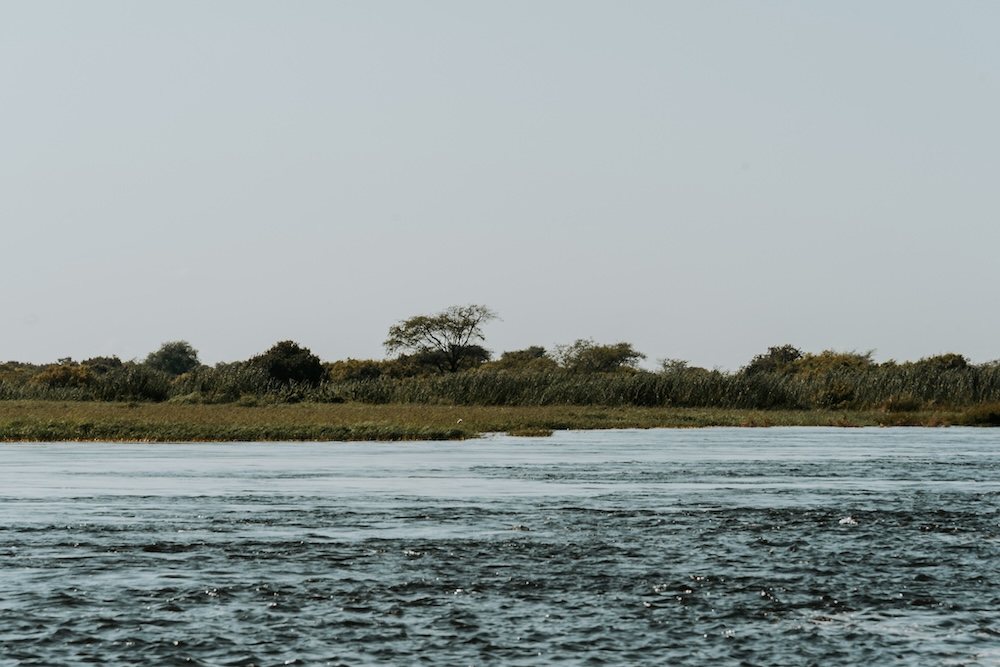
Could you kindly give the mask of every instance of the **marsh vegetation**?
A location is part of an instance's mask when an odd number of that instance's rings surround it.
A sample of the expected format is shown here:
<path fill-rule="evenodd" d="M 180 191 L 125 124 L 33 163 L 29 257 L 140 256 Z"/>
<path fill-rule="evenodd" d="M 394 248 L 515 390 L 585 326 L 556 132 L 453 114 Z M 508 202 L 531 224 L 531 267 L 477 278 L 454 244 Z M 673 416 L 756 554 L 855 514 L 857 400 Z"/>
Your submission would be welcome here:
<path fill-rule="evenodd" d="M 186 341 L 169 341 L 142 361 L 103 357 L 38 365 L 10 361 L 0 365 L 0 440 L 97 439 L 218 440 L 459 438 L 490 430 L 538 434 L 561 428 L 799 424 L 888 425 L 1000 424 L 1000 363 L 973 364 L 960 354 L 949 353 L 909 362 L 874 362 L 871 353 L 825 351 L 809 354 L 789 345 L 771 347 L 734 372 L 694 367 L 681 360 L 662 360 L 655 371 L 637 366 L 646 356 L 624 341 L 605 345 L 586 338 L 548 350 L 541 346 L 505 352 L 495 359 L 485 347 L 482 326 L 498 316 L 483 306 L 455 307 L 433 316 L 414 316 L 391 327 L 384 347 L 397 355 L 387 359 L 322 361 L 307 348 L 285 340 L 249 360 L 207 366 L 199 362 L 196 350 Z"/>

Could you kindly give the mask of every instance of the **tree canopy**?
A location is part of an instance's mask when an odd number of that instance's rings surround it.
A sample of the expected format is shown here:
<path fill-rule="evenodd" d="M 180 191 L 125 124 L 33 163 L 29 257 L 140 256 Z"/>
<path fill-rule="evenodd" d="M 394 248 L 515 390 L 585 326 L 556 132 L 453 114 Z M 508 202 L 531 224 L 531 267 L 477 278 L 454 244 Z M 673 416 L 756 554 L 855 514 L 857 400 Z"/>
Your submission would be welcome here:
<path fill-rule="evenodd" d="M 197 351 L 186 341 L 164 342 L 157 351 L 149 354 L 144 363 L 151 368 L 177 376 L 197 368 L 200 364 Z"/>
<path fill-rule="evenodd" d="M 485 324 L 499 318 L 495 312 L 482 305 L 453 306 L 435 315 L 417 315 L 402 321 L 390 327 L 384 346 L 389 353 L 405 352 L 425 363 L 435 366 L 442 371 L 453 373 L 479 364 L 489 359 L 490 352 L 477 343 L 485 340 L 482 329 Z"/>
<path fill-rule="evenodd" d="M 568 371 L 576 373 L 602 373 L 613 372 L 626 369 L 634 369 L 636 364 L 647 356 L 643 353 L 636 351 L 630 343 L 622 342 L 608 345 L 595 343 L 588 339 L 579 339 L 570 345 L 561 345 L 556 347 L 556 357 L 560 365 Z"/>
<path fill-rule="evenodd" d="M 753 375 L 761 373 L 776 373 L 785 372 L 796 362 L 803 358 L 803 352 L 789 343 L 784 345 L 769 347 L 767 353 L 756 355 L 741 371 L 747 375 Z"/>
<path fill-rule="evenodd" d="M 276 344 L 265 353 L 252 358 L 247 363 L 262 369 L 270 378 L 286 385 L 293 383 L 305 383 L 315 387 L 320 384 L 324 374 L 324 369 L 319 358 L 309 350 L 292 341 L 283 341 Z"/>

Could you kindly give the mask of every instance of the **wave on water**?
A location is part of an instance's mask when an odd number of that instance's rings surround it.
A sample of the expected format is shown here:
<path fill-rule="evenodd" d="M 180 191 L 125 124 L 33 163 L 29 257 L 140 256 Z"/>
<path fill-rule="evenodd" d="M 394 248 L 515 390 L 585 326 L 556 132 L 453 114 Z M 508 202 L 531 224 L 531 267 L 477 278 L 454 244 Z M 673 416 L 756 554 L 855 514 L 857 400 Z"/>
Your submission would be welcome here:
<path fill-rule="evenodd" d="M 0 473 L 5 498 L 0 507 L 0 665 L 141 664 L 229 665 L 488 664 L 776 665 L 937 664 L 990 665 L 1000 660 L 1000 473 L 992 440 L 973 434 L 958 453 L 944 451 L 931 433 L 918 432 L 899 455 L 872 430 L 869 441 L 837 451 L 838 432 L 819 430 L 813 448 L 802 448 L 800 430 L 741 445 L 739 431 L 687 433 L 604 434 L 602 441 L 576 443 L 571 433 L 528 447 L 497 438 L 473 448 L 426 447 L 416 461 L 411 450 L 367 450 L 358 445 L 247 446 L 247 461 L 215 476 L 213 451 L 232 463 L 232 446 L 205 445 L 203 475 L 188 474 L 197 461 L 174 459 L 167 445 L 132 461 L 120 448 L 113 459 L 79 444 L 75 461 L 93 456 L 91 472 L 66 474 L 42 450 L 18 452 L 24 470 L 50 469 L 27 484 L 15 465 Z M 745 465 L 723 455 L 743 445 Z"/>

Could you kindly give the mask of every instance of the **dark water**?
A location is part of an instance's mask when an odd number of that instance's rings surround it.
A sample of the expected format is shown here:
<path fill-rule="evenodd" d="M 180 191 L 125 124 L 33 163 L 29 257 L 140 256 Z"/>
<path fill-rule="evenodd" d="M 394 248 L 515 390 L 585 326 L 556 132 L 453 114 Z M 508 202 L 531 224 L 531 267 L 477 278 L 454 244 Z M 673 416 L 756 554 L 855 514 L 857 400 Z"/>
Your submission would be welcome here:
<path fill-rule="evenodd" d="M 193 665 L 709 665 L 996 665 L 1000 656 L 1000 431 L 961 429 L 813 429 L 569 432 L 546 439 L 491 438 L 463 443 L 350 444 L 2 445 L 0 457 L 0 666 L 106 664 Z"/>

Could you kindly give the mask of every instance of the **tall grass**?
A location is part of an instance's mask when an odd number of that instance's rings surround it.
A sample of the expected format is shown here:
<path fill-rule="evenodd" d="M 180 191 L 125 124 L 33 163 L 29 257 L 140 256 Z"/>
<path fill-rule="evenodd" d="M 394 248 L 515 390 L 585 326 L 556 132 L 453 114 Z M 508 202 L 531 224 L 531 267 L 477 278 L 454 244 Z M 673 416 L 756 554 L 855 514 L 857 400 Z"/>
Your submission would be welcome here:
<path fill-rule="evenodd" d="M 992 364 L 943 369 L 929 364 L 892 364 L 833 367 L 817 373 L 757 372 L 729 373 L 696 369 L 658 372 L 572 373 L 559 369 L 487 369 L 416 377 L 328 380 L 315 387 L 305 383 L 280 383 L 250 364 L 240 364 L 198 369 L 175 378 L 141 364 L 129 363 L 98 376 L 88 377 L 84 386 L 57 386 L 32 381 L 24 375 L 0 376 L 0 400 L 119 401 L 261 405 L 299 402 L 492 406 L 549 406 L 556 405 L 696 408 L 705 407 L 745 410 L 877 410 L 900 413 L 1000 403 L 1000 365 Z"/>

